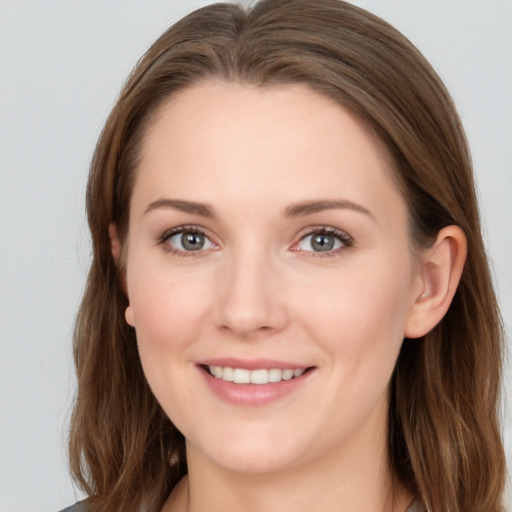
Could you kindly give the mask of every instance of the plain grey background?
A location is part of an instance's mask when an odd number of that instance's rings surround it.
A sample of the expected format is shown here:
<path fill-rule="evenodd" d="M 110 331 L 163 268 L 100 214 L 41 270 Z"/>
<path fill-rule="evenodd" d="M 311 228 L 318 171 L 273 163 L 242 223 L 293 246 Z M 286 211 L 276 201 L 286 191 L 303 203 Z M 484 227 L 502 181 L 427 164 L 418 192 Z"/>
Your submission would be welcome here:
<path fill-rule="evenodd" d="M 84 189 L 90 156 L 104 121 L 127 74 L 151 42 L 174 21 L 206 1 L 48 0 L 0 0 L 0 510 L 6 512 L 55 511 L 77 500 L 67 473 L 65 439 L 74 387 L 71 350 L 72 327 L 89 262 L 89 241 L 84 216 Z M 453 95 L 464 122 L 472 149 L 488 248 L 492 259 L 505 323 L 509 334 L 512 328 L 512 149 L 512 2 L 508 0 L 363 0 L 354 2 L 389 20 L 415 43 L 437 69 Z M 508 458 L 512 461 L 512 423 L 510 414 L 504 425 Z M 507 372 L 506 395 L 512 396 L 511 371 Z"/>

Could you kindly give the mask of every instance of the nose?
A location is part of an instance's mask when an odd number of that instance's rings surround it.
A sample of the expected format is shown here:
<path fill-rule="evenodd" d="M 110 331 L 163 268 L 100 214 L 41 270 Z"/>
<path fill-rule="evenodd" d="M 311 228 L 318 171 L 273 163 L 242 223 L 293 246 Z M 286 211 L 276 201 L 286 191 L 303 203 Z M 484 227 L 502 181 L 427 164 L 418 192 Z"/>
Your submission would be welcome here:
<path fill-rule="evenodd" d="M 289 322 L 285 298 L 285 290 L 277 268 L 263 251 L 247 251 L 243 254 L 233 255 L 224 262 L 225 267 L 219 276 L 218 299 L 216 306 L 216 320 L 219 328 L 240 338 L 249 339 L 260 336 L 264 334 L 269 335 L 282 331 Z"/>

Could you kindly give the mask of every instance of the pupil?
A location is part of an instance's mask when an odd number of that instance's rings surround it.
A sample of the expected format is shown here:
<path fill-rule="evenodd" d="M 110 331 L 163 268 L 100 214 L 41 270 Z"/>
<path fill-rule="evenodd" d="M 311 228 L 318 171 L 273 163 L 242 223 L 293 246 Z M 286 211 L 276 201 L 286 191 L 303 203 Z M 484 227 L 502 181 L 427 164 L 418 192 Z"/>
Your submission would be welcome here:
<path fill-rule="evenodd" d="M 332 249 L 334 245 L 334 238 L 331 236 L 327 236 L 322 234 L 318 234 L 313 237 L 311 244 L 312 244 L 312 248 L 316 251 L 328 251 Z"/>
<path fill-rule="evenodd" d="M 182 235 L 182 244 L 185 249 L 193 251 L 201 249 L 204 245 L 204 235 L 197 233 L 186 233 Z"/>

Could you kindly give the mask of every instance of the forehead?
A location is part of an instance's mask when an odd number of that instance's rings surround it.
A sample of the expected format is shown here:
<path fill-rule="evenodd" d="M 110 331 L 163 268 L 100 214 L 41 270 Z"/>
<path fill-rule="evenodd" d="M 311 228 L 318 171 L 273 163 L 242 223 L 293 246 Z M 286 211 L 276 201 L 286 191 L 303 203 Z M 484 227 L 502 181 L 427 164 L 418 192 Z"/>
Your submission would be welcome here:
<path fill-rule="evenodd" d="M 242 203 L 261 201 L 261 194 L 278 201 L 304 201 L 304 196 L 351 195 L 351 199 L 363 199 L 365 190 L 378 192 L 386 187 L 397 191 L 385 149 L 375 136 L 352 115 L 332 100 L 303 85 L 284 85 L 261 88 L 242 84 L 208 81 L 193 86 L 175 95 L 162 106 L 148 128 L 144 138 L 135 190 L 148 203 L 165 193 L 185 199 L 229 201 L 239 197 Z"/>
<path fill-rule="evenodd" d="M 159 108 L 148 124 L 143 145 L 146 155 L 157 138 L 161 142 L 162 137 L 172 137 L 178 142 L 184 142 L 202 137 L 204 143 L 214 139 L 215 132 L 211 130 L 219 129 L 227 136 L 229 128 L 235 128 L 230 135 L 233 141 L 243 139 L 245 144 L 252 138 L 253 142 L 269 143 L 268 133 L 281 131 L 281 137 L 273 142 L 282 144 L 293 139 L 299 142 L 302 137 L 309 141 L 314 131 L 318 136 L 333 131 L 335 136 L 347 138 L 352 135 L 364 140 L 384 157 L 388 157 L 387 149 L 381 141 L 352 114 L 329 97 L 321 94 L 303 84 L 287 84 L 262 87 L 234 82 L 229 82 L 213 79 L 200 82 L 174 94 Z"/>

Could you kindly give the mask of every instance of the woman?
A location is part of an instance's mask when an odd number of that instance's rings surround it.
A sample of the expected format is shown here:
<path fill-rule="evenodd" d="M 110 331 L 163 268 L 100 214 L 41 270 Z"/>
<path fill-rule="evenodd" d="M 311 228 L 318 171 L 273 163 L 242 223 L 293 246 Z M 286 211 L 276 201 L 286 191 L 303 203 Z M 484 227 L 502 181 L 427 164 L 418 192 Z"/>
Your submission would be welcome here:
<path fill-rule="evenodd" d="M 233 5 L 215 5 L 196 11 L 172 27 L 154 43 L 132 73 L 103 130 L 91 167 L 87 203 L 94 255 L 75 333 L 75 358 L 79 385 L 70 435 L 70 460 L 75 479 L 91 498 L 76 507 L 89 511 L 306 510 L 465 511 L 500 511 L 505 467 L 497 420 L 502 346 L 501 325 L 482 241 L 469 154 L 461 124 L 442 82 L 418 51 L 392 27 L 363 10 L 336 0 L 265 0 L 246 12 Z"/>

